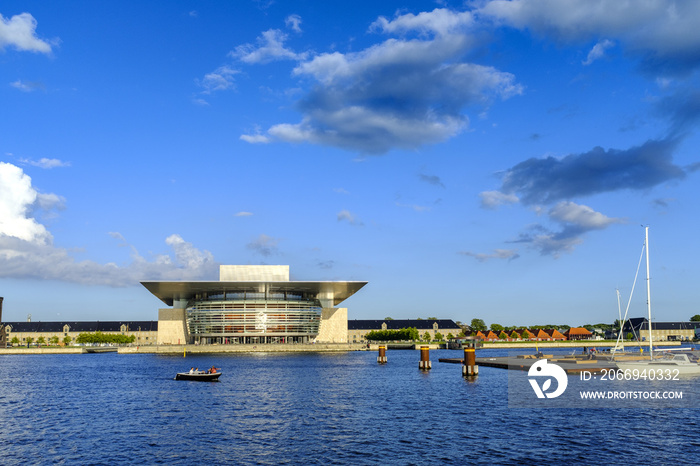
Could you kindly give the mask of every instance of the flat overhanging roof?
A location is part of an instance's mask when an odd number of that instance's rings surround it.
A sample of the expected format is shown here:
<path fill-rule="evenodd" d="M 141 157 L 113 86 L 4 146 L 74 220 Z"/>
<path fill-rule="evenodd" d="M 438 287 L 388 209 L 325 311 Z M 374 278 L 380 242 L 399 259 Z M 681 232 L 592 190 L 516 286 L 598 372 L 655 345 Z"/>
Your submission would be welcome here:
<path fill-rule="evenodd" d="M 172 306 L 175 300 L 191 300 L 198 294 L 224 291 L 233 293 L 234 292 L 251 291 L 249 292 L 274 291 L 301 292 L 313 294 L 322 298 L 332 299 L 334 307 L 351 296 L 369 282 L 353 281 L 326 281 L 320 282 L 298 281 L 272 281 L 268 282 L 250 281 L 211 281 L 205 282 L 201 281 L 193 282 L 169 281 L 143 281 L 142 285 L 168 306 Z"/>

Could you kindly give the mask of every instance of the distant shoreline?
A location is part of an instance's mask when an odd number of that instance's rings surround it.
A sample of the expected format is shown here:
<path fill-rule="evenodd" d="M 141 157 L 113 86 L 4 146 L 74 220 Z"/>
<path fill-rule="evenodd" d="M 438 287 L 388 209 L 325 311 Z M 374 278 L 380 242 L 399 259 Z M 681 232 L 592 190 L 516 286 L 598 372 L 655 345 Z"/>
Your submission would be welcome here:
<path fill-rule="evenodd" d="M 116 352 L 120 354 L 184 354 L 245 353 L 272 352 L 320 352 L 377 351 L 379 344 L 370 344 L 369 349 L 366 343 L 319 343 L 317 344 L 217 345 L 161 345 L 110 347 L 51 347 L 29 348 L 24 347 L 0 348 L 0 355 L 45 354 L 82 354 L 90 352 Z M 581 340 L 583 341 L 551 342 L 484 342 L 480 349 L 504 349 L 529 348 L 533 349 L 544 348 L 607 348 L 615 346 L 615 342 L 607 341 Z M 654 342 L 654 347 L 680 346 L 683 342 L 676 341 Z M 625 348 L 647 348 L 649 343 L 641 342 L 625 342 Z M 445 346 L 433 343 L 426 345 L 433 349 Z M 420 348 L 421 344 L 417 342 L 416 349 Z"/>

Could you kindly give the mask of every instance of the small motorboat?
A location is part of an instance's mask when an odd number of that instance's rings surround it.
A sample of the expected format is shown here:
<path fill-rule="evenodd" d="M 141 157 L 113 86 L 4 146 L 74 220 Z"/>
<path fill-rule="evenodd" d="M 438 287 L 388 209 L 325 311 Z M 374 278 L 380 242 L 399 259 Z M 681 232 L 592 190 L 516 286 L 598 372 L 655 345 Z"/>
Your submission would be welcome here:
<path fill-rule="evenodd" d="M 180 373 L 176 374 L 175 380 L 181 380 L 204 381 L 218 381 L 218 379 L 222 373 L 220 370 L 214 372 L 206 371 L 192 371 Z"/>

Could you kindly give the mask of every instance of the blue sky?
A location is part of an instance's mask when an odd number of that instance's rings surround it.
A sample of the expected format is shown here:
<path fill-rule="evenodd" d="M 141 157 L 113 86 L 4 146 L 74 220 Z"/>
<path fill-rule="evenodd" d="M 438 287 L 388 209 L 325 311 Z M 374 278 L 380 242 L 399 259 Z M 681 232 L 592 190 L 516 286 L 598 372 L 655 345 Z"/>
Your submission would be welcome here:
<path fill-rule="evenodd" d="M 411 318 L 433 316 L 468 322 L 474 318 L 506 325 L 611 323 L 617 316 L 616 287 L 627 301 L 644 240 L 644 225 L 650 225 L 652 304 L 656 320 L 684 320 L 700 312 L 698 286 L 698 139 L 700 44 L 700 3 L 663 0 L 641 2 L 553 0 L 450 2 L 100 2 L 9 2 L 0 7 L 0 296 L 5 296 L 4 320 L 130 320 L 155 320 L 160 302 L 138 283 L 143 280 L 216 280 L 219 264 L 288 264 L 295 280 L 358 280 L 370 283 L 346 302 L 351 318 Z M 632 317 L 646 314 L 642 280 L 630 306 Z"/>

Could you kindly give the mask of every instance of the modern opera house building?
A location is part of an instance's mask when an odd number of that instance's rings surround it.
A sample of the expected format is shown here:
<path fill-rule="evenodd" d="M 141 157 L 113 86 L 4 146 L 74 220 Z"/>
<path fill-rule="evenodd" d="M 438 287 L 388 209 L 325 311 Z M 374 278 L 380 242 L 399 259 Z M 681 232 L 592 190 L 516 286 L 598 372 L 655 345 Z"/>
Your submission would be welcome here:
<path fill-rule="evenodd" d="M 339 304 L 362 288 L 368 282 L 346 281 L 289 281 L 289 266 L 275 265 L 221 265 L 220 270 L 220 280 L 212 282 L 148 281 L 141 282 L 149 291 L 171 308 L 159 309 L 158 328 L 158 344 L 258 344 L 328 342 L 347 343 L 347 308 L 337 308 Z"/>

